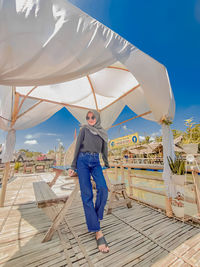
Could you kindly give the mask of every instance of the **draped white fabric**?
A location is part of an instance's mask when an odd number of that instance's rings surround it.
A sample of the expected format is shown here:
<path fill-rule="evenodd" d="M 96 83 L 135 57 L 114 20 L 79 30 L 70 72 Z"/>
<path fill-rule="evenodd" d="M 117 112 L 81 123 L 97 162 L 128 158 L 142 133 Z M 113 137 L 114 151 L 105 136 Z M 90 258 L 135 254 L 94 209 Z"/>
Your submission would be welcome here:
<path fill-rule="evenodd" d="M 134 46 L 129 43 L 111 30 L 103 25 L 74 6 L 66 0 L 46 0 L 40 1 L 34 0 L 30 1 L 24 0 L 2 0 L 0 7 L 0 73 L 0 84 L 20 86 L 31 85 L 43 85 L 59 83 L 76 79 L 97 71 L 112 64 L 116 61 L 128 57 L 131 51 L 136 50 Z"/>
<path fill-rule="evenodd" d="M 169 166 L 168 162 L 167 157 L 171 157 L 174 161 L 175 158 L 174 147 L 173 137 L 172 132 L 169 125 L 162 124 L 163 145 L 163 156 L 164 166 L 163 175 L 163 179 L 165 183 L 166 190 L 168 197 L 174 197 L 175 193 L 175 187 L 172 181 L 171 177 L 172 173 Z"/>
<path fill-rule="evenodd" d="M 142 114 L 149 111 L 153 112 L 143 116 L 144 118 L 158 122 L 164 116 L 174 119 L 175 105 L 173 95 L 165 67 L 141 51 L 117 34 L 77 8 L 66 0 L 30 0 L 2 0 L 0 6 L 0 119 L 0 128 L 7 131 L 11 130 L 11 126 L 14 98 L 12 86 L 16 86 L 16 90 L 20 95 L 17 117 L 12 129 L 23 129 L 37 125 L 48 118 L 64 106 L 81 122 L 85 122 L 85 114 L 88 109 L 94 108 L 100 110 L 103 127 L 109 128 L 119 115 L 126 104 L 137 114 Z M 171 145 L 167 140 L 166 146 Z"/>
<path fill-rule="evenodd" d="M 132 110 L 138 114 L 151 110 L 152 114 L 146 115 L 146 119 L 157 121 L 164 115 L 170 116 L 173 120 L 174 112 L 174 100 L 165 67 L 136 48 L 117 34 L 80 10 L 66 0 L 38 1 L 12 0 L 8 1 L 2 0 L 0 8 L 0 84 L 18 86 L 17 91 L 24 95 L 30 91 L 30 87 L 21 86 L 39 86 L 29 96 L 24 103 L 22 109 L 28 102 L 30 97 L 38 98 L 55 104 L 59 103 L 88 108 L 97 108 L 103 110 L 139 84 L 138 90 L 129 94 L 123 99 L 123 103 L 128 105 Z M 20 129 L 26 126 L 28 113 L 25 118 L 20 117 Z M 35 116 L 34 125 L 36 120 L 36 113 L 32 112 L 31 116 Z M 113 117 L 109 117 L 113 122 Z"/>
<path fill-rule="evenodd" d="M 12 159 L 13 155 L 14 147 L 15 149 L 16 135 L 16 131 L 13 129 L 12 129 L 8 131 L 6 138 L 5 145 L 4 145 L 1 158 L 2 158 L 2 162 L 4 163 L 8 162 Z"/>

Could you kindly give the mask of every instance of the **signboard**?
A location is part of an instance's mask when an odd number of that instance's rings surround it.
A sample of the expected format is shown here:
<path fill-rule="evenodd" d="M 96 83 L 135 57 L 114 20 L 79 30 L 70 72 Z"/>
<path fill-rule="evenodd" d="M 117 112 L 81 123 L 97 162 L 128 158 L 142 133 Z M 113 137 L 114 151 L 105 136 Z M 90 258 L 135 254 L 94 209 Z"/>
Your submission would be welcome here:
<path fill-rule="evenodd" d="M 134 133 L 134 134 L 129 135 L 114 139 L 110 141 L 110 149 L 121 148 L 119 147 L 127 146 L 131 146 L 135 144 L 139 143 L 139 138 L 138 133 Z"/>

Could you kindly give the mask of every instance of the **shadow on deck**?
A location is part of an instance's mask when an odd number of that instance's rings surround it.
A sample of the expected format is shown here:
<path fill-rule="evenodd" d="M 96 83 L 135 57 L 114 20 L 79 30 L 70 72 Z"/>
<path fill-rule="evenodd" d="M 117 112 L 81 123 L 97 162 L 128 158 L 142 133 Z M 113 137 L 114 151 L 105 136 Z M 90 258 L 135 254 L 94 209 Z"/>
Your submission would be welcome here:
<path fill-rule="evenodd" d="M 0 262 L 1 266 L 64 266 L 139 266 L 143 267 L 150 266 L 200 266 L 200 255 L 199 251 L 200 245 L 200 230 L 196 227 L 167 217 L 162 213 L 133 201 L 133 207 L 130 209 L 124 208 L 115 208 L 111 215 L 105 215 L 101 227 L 110 247 L 110 252 L 106 254 L 99 253 L 96 247 L 94 233 L 88 233 L 86 226 L 80 195 L 75 198 L 71 207 L 68 211 L 65 217 L 65 221 L 54 235 L 51 241 L 45 243 L 41 243 L 42 238 L 50 225 L 50 221 L 40 208 L 39 210 L 34 202 L 34 196 L 31 182 L 42 179 L 42 175 L 30 175 L 32 176 L 20 177 L 9 184 L 5 208 L 1 208 L 0 221 L 1 225 L 0 250 Z"/>

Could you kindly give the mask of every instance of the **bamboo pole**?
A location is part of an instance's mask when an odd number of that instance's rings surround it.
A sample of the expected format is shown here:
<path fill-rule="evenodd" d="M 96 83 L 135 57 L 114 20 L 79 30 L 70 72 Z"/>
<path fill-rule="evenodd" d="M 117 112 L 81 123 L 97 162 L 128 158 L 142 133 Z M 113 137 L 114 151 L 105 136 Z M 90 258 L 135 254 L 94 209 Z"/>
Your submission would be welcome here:
<path fill-rule="evenodd" d="M 5 164 L 4 173 L 2 181 L 2 185 L 0 199 L 0 207 L 3 207 L 4 205 L 6 191 L 8 178 L 9 176 L 10 166 L 10 162 L 6 162 Z"/>

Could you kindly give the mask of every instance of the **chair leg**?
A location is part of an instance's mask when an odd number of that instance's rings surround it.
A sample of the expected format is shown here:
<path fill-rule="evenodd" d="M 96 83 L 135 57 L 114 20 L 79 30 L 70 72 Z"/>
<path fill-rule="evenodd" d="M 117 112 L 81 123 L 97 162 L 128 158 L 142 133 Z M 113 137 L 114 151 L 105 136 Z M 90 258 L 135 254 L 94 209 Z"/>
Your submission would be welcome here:
<path fill-rule="evenodd" d="M 124 190 L 123 189 L 122 194 L 125 200 L 126 198 L 127 200 L 127 206 L 128 208 L 132 208 L 131 200 L 129 199 L 126 191 Z M 129 200 L 129 201 L 128 202 L 128 200 Z"/>
<path fill-rule="evenodd" d="M 108 206 L 107 214 L 111 214 L 112 212 L 112 204 L 114 200 L 115 194 L 112 190 L 110 193 L 110 194 Z"/>

